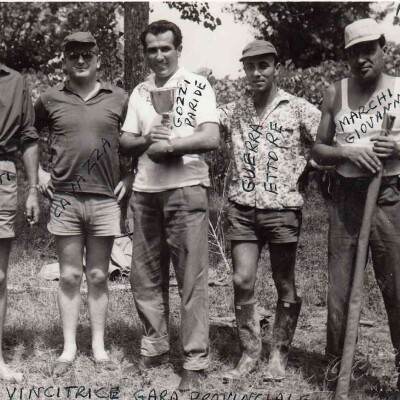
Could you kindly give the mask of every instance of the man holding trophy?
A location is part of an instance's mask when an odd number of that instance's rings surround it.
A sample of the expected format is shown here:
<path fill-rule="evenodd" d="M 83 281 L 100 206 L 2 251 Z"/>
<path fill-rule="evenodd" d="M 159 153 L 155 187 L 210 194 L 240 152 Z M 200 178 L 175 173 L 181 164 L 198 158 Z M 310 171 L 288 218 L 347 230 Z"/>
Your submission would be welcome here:
<path fill-rule="evenodd" d="M 182 35 L 180 29 L 173 23 L 163 20 L 154 22 L 143 32 L 142 39 L 147 63 L 154 73 L 147 80 L 136 87 L 131 96 L 120 142 L 123 150 L 138 157 L 137 173 L 133 185 L 132 201 L 135 227 L 131 277 L 131 286 L 136 306 L 143 325 L 143 336 L 141 342 L 141 355 L 139 365 L 129 367 L 125 372 L 132 373 L 169 362 L 169 350 L 168 322 L 169 316 L 169 267 L 171 259 L 176 273 L 181 301 L 181 334 L 184 353 L 183 372 L 179 390 L 183 391 L 197 389 L 205 376 L 204 370 L 208 367 L 208 339 L 209 329 L 208 306 L 208 205 L 206 189 L 210 184 L 207 165 L 200 154 L 216 149 L 219 142 L 218 118 L 214 93 L 208 81 L 203 77 L 189 72 L 177 65 L 182 49 Z"/>

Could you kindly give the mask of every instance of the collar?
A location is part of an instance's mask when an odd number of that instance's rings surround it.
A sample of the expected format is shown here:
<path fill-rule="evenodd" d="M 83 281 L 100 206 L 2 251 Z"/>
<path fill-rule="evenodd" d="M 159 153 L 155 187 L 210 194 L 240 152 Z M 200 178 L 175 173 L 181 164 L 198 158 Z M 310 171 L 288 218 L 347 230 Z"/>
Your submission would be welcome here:
<path fill-rule="evenodd" d="M 293 96 L 282 89 L 278 87 L 276 95 L 271 104 L 278 104 L 281 102 L 289 102 L 292 98 Z M 248 86 L 247 85 L 243 93 L 242 98 L 243 98 L 248 101 L 253 100 L 254 96 L 254 91 L 253 93 L 252 89 Z"/>
<path fill-rule="evenodd" d="M 289 102 L 293 96 L 281 89 L 277 87 L 277 92 L 275 97 L 271 103 L 267 107 L 264 113 L 261 118 L 258 115 L 255 108 L 253 99 L 254 95 L 253 91 L 247 86 L 239 101 L 237 104 L 239 106 L 239 110 L 243 110 L 245 114 L 240 115 L 245 115 L 253 121 L 258 121 L 261 126 L 268 117 L 280 104 Z"/>
<path fill-rule="evenodd" d="M 177 71 L 173 74 L 163 86 L 164 87 L 168 87 L 173 85 L 178 81 L 183 79 L 187 77 L 188 71 L 183 67 L 179 67 Z M 155 80 L 156 76 L 154 72 L 148 77 L 147 81 L 152 87 L 156 87 Z"/>
<path fill-rule="evenodd" d="M 114 89 L 111 83 L 100 80 L 98 80 L 96 81 L 100 83 L 100 87 L 99 92 L 102 91 L 112 92 L 115 90 Z M 68 79 L 61 83 L 59 89 L 60 91 L 67 90 L 73 92 L 73 91 L 70 87 L 70 83 Z"/>
<path fill-rule="evenodd" d="M 6 67 L 4 64 L 0 63 L 0 74 L 3 75 L 9 75 L 10 73 L 10 68 Z"/>

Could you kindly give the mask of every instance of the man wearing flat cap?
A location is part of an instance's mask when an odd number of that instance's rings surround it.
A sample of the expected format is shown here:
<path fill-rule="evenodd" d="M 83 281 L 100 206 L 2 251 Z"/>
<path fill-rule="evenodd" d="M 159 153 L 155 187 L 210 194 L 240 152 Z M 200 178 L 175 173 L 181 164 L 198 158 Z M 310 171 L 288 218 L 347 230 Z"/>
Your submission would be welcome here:
<path fill-rule="evenodd" d="M 224 128 L 227 140 L 231 142 L 233 165 L 233 175 L 229 190 L 229 202 L 228 215 L 233 265 L 234 299 L 237 325 L 242 351 L 241 358 L 235 369 L 221 373 L 225 379 L 240 379 L 256 369 L 261 353 L 261 340 L 257 302 L 254 292 L 258 260 L 263 247 L 268 243 L 273 277 L 278 295 L 270 358 L 265 374 L 265 380 L 280 380 L 284 378 L 290 344 L 294 335 L 302 301 L 296 292 L 294 275 L 297 245 L 301 224 L 303 200 L 298 188 L 299 178 L 305 169 L 310 148 L 315 136 L 320 117 L 318 109 L 306 101 L 285 92 L 277 87 L 276 80 L 279 70 L 277 51 L 271 42 L 256 39 L 244 48 L 241 59 L 251 91 L 242 95 L 240 99 L 223 107 L 221 114 L 221 124 Z"/>
<path fill-rule="evenodd" d="M 119 133 L 125 117 L 128 96 L 122 89 L 97 79 L 97 70 L 100 64 L 99 49 L 93 36 L 87 32 L 77 32 L 65 37 L 63 44 L 63 67 L 68 77 L 65 81 L 42 94 L 35 105 L 37 130 L 49 127 L 52 159 L 51 175 L 40 169 L 39 175 L 41 191 L 51 199 L 50 217 L 47 229 L 55 236 L 60 268 L 59 304 L 63 328 L 64 342 L 63 352 L 53 368 L 54 376 L 66 373 L 76 357 L 76 334 L 80 305 L 80 289 L 83 273 L 83 255 L 86 248 L 85 270 L 88 287 L 88 303 L 92 334 L 93 362 L 107 369 L 115 369 L 116 365 L 112 363 L 104 347 L 104 335 L 108 301 L 108 268 L 114 236 L 120 234 L 120 210 L 118 202 L 126 190 L 119 178 Z"/>
<path fill-rule="evenodd" d="M 328 264 L 329 275 L 328 292 L 327 354 L 341 358 L 344 341 L 351 283 L 355 265 L 357 245 L 368 187 L 372 176 L 376 174 L 384 163 L 383 178 L 379 192 L 376 211 L 373 217 L 369 241 L 375 274 L 383 296 L 388 318 L 392 341 L 396 355 L 396 367 L 400 367 L 400 183 L 400 79 L 383 73 L 386 44 L 384 35 L 378 23 L 372 19 L 361 19 L 345 27 L 345 48 L 351 72 L 350 77 L 335 83 L 329 87 L 325 95 L 322 107 L 322 116 L 312 157 L 320 164 L 336 165 L 336 174 L 333 195 L 333 205 L 330 209 Z M 383 117 L 387 112 L 396 116 L 392 132 L 387 136 L 380 136 Z"/>
<path fill-rule="evenodd" d="M 28 223 L 32 225 L 38 222 L 39 217 L 38 188 L 38 149 L 37 142 L 39 137 L 33 125 L 34 121 L 34 113 L 31 98 L 25 80 L 21 74 L 0 63 L 0 379 L 9 382 L 21 382 L 23 378 L 22 374 L 11 369 L 5 363 L 1 348 L 7 304 L 7 274 L 12 242 L 14 235 L 14 226 L 17 210 L 17 176 L 15 163 L 18 151 L 22 152 L 22 159 L 26 170 L 28 182 L 26 206 L 25 212 Z"/>

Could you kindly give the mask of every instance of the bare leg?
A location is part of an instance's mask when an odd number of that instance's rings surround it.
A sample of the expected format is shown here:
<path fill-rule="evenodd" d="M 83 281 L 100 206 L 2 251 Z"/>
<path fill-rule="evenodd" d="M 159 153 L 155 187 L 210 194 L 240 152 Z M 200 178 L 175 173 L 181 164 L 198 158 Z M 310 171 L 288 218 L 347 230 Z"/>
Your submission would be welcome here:
<path fill-rule="evenodd" d="M 10 382 L 14 382 L 18 383 L 23 380 L 23 375 L 10 369 L 5 363 L 3 358 L 2 349 L 2 343 L 3 331 L 5 320 L 7 305 L 7 272 L 12 239 L 6 238 L 8 239 L 0 239 L 0 379 Z"/>
<path fill-rule="evenodd" d="M 236 303 L 247 303 L 255 301 L 254 295 L 254 291 L 258 261 L 261 250 L 261 245 L 256 241 L 232 241 L 232 246 L 233 276 L 235 300 Z"/>
<path fill-rule="evenodd" d="M 258 361 L 261 355 L 262 346 L 261 342 L 259 318 L 257 308 L 257 302 L 254 293 L 254 289 L 256 278 L 257 266 L 262 244 L 256 241 L 232 241 L 233 278 L 235 297 L 235 311 L 238 334 L 240 341 L 242 353 L 241 358 L 234 369 L 222 373 L 222 378 L 230 380 L 240 379 L 256 370 Z"/>
<path fill-rule="evenodd" d="M 295 283 L 295 264 L 296 258 L 297 242 L 291 243 L 270 243 L 269 245 L 271 261 L 271 266 L 273 274 L 273 277 L 278 294 L 278 299 L 292 303 L 296 302 L 297 298 Z"/>
<path fill-rule="evenodd" d="M 100 237 L 88 236 L 86 240 L 86 272 L 88 287 L 88 303 L 92 334 L 92 346 L 93 356 L 95 360 L 108 360 L 109 358 L 105 350 L 104 341 L 104 336 L 109 297 L 108 288 L 108 270 L 110 258 L 114 240 L 114 236 Z"/>
<path fill-rule="evenodd" d="M 64 341 L 64 348 L 59 360 L 68 361 L 72 362 L 75 358 L 77 349 L 76 344 L 76 333 L 79 316 L 79 312 L 81 301 L 80 289 L 83 273 L 83 265 L 82 261 L 83 257 L 84 238 L 81 234 L 74 236 L 55 236 L 60 266 L 59 304 L 59 306 L 62 322 Z"/>

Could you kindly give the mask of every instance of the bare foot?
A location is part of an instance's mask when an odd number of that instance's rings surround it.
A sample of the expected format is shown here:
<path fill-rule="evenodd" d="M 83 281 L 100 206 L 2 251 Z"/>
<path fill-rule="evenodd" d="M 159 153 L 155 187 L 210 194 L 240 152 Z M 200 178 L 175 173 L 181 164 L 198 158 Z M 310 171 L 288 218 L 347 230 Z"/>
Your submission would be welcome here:
<path fill-rule="evenodd" d="M 92 349 L 93 355 L 94 360 L 98 361 L 102 360 L 101 361 L 109 360 L 109 356 L 107 352 L 106 352 L 104 348 L 102 349 L 94 349 L 94 348 Z"/>
<path fill-rule="evenodd" d="M 72 347 L 67 348 L 65 347 L 60 357 L 59 356 L 59 360 L 61 360 L 69 362 L 73 362 L 75 359 L 77 350 L 76 347 L 70 346 Z"/>
<path fill-rule="evenodd" d="M 1 380 L 12 383 L 21 383 L 23 380 L 23 374 L 15 371 L 9 368 L 6 364 L 2 364 L 1 366 L 0 364 L 0 380 Z"/>

